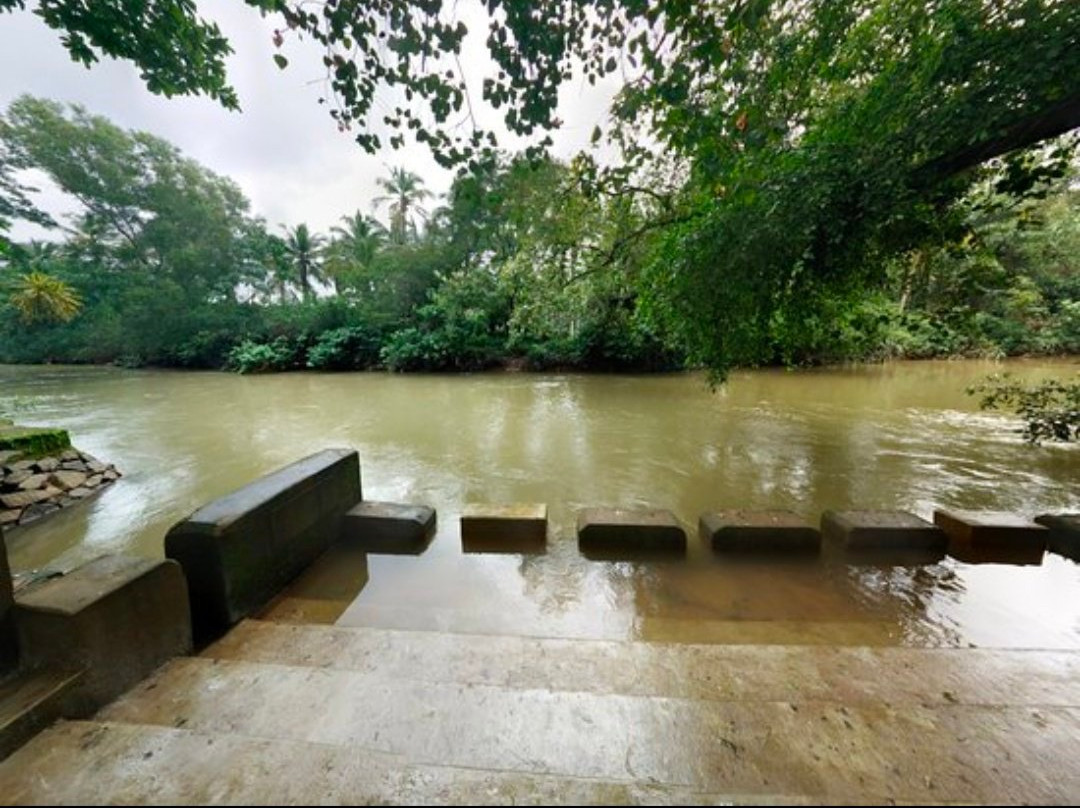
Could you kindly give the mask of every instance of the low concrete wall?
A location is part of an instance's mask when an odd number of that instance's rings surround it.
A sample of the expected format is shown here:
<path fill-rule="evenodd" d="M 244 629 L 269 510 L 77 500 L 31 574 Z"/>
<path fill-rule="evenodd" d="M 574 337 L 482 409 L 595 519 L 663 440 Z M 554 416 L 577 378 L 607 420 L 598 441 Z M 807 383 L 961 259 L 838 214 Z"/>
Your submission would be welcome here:
<path fill-rule="evenodd" d="M 207 642 L 262 607 L 337 539 L 344 514 L 362 498 L 358 454 L 352 449 L 328 449 L 287 466 L 201 508 L 169 531 L 165 539 L 165 555 L 181 564 L 187 577 L 196 643 Z"/>
<path fill-rule="evenodd" d="M 0 675 L 15 668 L 18 663 L 18 652 L 13 614 L 13 586 L 7 557 L 6 544 L 2 528 L 0 528 Z"/>
<path fill-rule="evenodd" d="M 17 596 L 15 610 L 22 666 L 28 669 L 43 667 L 69 671 L 85 671 L 62 710 L 67 717 L 86 717 L 131 687 L 172 657 L 191 652 L 191 627 L 184 576 L 176 562 L 114 555 L 100 557 L 69 573 L 30 588 Z"/>

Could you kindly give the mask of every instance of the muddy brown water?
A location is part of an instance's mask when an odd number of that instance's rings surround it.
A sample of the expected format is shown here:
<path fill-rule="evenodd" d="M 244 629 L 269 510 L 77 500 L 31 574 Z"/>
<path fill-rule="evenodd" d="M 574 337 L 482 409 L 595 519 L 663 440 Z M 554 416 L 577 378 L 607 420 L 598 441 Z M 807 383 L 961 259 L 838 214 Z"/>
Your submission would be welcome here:
<path fill-rule="evenodd" d="M 698 513 L 715 507 L 788 508 L 815 520 L 825 508 L 900 508 L 928 517 L 936 506 L 1025 512 L 1080 510 L 1080 446 L 1029 447 L 1018 439 L 1015 418 L 980 412 L 964 388 L 991 372 L 1009 371 L 1031 380 L 1080 371 L 1077 360 L 924 362 L 794 372 L 767 370 L 738 373 L 720 391 L 710 391 L 701 376 L 289 374 L 248 378 L 226 374 L 53 367 L 0 367 L 0 408 L 25 423 L 69 428 L 77 446 L 121 468 L 126 477 L 92 502 L 7 537 L 15 571 L 67 569 L 106 551 L 161 556 L 164 531 L 200 505 L 299 457 L 328 446 L 352 446 L 360 452 L 365 498 L 427 503 L 438 509 L 438 534 L 422 556 L 363 556 L 342 552 L 311 573 L 272 613 L 279 619 L 467 632 L 664 641 L 1080 648 L 1080 566 L 1048 553 L 1041 565 L 968 564 L 949 558 L 934 564 L 850 564 L 832 557 L 808 563 L 716 558 L 695 539 Z M 592 505 L 664 507 L 673 510 L 691 532 L 686 559 L 591 561 L 579 555 L 573 533 L 574 511 Z M 548 553 L 534 556 L 461 553 L 457 519 L 465 502 L 547 502 L 551 519 Z"/>

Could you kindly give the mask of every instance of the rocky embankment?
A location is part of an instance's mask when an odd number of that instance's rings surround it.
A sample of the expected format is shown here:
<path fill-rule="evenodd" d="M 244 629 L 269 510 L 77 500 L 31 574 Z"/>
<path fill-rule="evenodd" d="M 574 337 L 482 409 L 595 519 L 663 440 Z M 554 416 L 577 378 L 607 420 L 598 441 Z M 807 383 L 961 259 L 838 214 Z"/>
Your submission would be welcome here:
<path fill-rule="evenodd" d="M 22 453 L 0 451 L 0 526 L 7 528 L 30 523 L 45 516 L 83 501 L 115 482 L 121 475 L 116 468 L 74 448 L 67 448 L 54 455 L 36 458 L 19 459 Z"/>

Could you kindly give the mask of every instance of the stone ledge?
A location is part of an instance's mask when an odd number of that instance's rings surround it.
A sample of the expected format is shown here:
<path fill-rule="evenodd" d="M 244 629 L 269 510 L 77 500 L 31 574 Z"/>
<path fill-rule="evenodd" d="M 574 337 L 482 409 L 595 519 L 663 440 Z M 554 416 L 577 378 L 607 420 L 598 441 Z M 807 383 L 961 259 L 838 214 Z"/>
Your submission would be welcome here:
<path fill-rule="evenodd" d="M 417 555 L 427 548 L 434 534 L 437 519 L 435 510 L 426 506 L 370 501 L 361 502 L 345 513 L 342 523 L 341 538 L 370 553 Z"/>
<path fill-rule="evenodd" d="M 768 553 L 782 552 L 797 553 L 818 553 L 821 545 L 821 535 L 818 530 L 793 512 L 785 510 L 751 510 L 731 509 L 705 513 L 701 517 L 699 523 L 700 536 L 717 552 Z"/>
<path fill-rule="evenodd" d="M 470 553 L 543 553 L 546 549 L 548 520 L 546 504 L 472 504 L 466 505 L 460 518 L 461 539 L 463 552 Z"/>
<path fill-rule="evenodd" d="M 86 670 L 64 712 L 70 716 L 88 715 L 117 696 L 173 656 L 185 654 L 191 650 L 191 627 L 185 580 L 178 564 L 167 560 L 156 561 L 124 556 L 103 556 L 65 575 L 43 582 L 17 594 L 15 612 L 22 663 L 25 668 L 51 667 L 63 670 Z"/>

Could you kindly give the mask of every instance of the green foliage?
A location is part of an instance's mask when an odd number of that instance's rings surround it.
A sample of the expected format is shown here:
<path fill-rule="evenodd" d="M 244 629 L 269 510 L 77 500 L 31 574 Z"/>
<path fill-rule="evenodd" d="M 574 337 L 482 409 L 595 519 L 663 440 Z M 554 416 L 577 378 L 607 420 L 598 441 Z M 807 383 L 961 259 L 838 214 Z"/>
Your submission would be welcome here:
<path fill-rule="evenodd" d="M 510 313 L 510 300 L 504 288 L 486 272 L 458 272 L 448 278 L 433 292 L 429 303 L 417 310 L 418 324 L 392 333 L 382 352 L 382 360 L 389 369 L 397 371 L 418 370 L 452 370 L 459 371 L 480 370 L 497 364 L 506 354 L 507 321 Z"/>
<path fill-rule="evenodd" d="M 227 367 L 241 374 L 275 372 L 297 369 L 303 366 L 303 358 L 304 352 L 302 344 L 285 337 L 280 337 L 268 343 L 260 343 L 245 339 L 229 351 Z"/>
<path fill-rule="evenodd" d="M 224 59 L 233 51 L 216 25 L 196 16 L 196 4 L 191 0 L 142 0 L 135 6 L 128 0 L 95 0 L 92 4 L 75 0 L 38 0 L 33 10 L 49 27 L 62 32 L 61 41 L 73 60 L 89 67 L 103 55 L 131 61 L 139 68 L 141 77 L 150 91 L 162 95 L 206 94 L 232 109 L 239 109 L 236 93 L 226 83 Z M 25 0 L 0 0 L 0 13 L 25 8 Z"/>
<path fill-rule="evenodd" d="M 983 409 L 1012 411 L 1026 421 L 1022 433 L 1027 442 L 1037 445 L 1044 441 L 1067 442 L 1080 439 L 1080 377 L 1074 382 L 1051 380 L 1027 386 L 1007 374 L 990 376 L 981 383 L 967 390 L 970 395 L 981 395 L 980 405 Z"/>
<path fill-rule="evenodd" d="M 328 330 L 318 335 L 307 353 L 307 366 L 312 369 L 341 371 L 371 368 L 379 365 L 383 334 L 377 330 L 363 326 L 352 326 Z"/>

